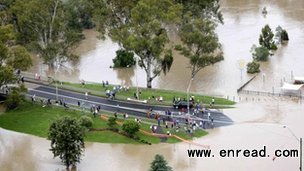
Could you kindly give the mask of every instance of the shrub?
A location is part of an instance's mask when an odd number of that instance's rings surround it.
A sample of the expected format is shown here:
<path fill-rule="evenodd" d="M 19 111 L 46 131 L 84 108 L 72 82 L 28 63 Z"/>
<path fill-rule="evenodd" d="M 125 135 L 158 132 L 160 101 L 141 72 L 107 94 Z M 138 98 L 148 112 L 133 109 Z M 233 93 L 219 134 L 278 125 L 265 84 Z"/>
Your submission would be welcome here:
<path fill-rule="evenodd" d="M 269 56 L 269 52 L 267 48 L 263 47 L 258 47 L 256 48 L 255 48 L 253 53 L 252 54 L 254 60 L 261 61 L 267 61 Z"/>
<path fill-rule="evenodd" d="M 279 42 L 280 43 L 282 43 L 282 41 L 288 41 L 289 39 L 289 37 L 287 31 L 285 30 L 280 26 L 279 25 L 276 29 L 276 35 L 275 35 Z"/>
<path fill-rule="evenodd" d="M 281 40 L 284 41 L 288 41 L 289 39 L 289 38 L 288 34 L 286 30 L 282 30 L 281 35 Z"/>
<path fill-rule="evenodd" d="M 91 128 L 93 126 L 93 122 L 92 118 L 91 118 L 87 116 L 81 116 L 79 119 L 79 121 L 80 125 L 87 128 Z"/>
<path fill-rule="evenodd" d="M 128 135 L 128 136 L 132 137 L 136 134 L 135 133 L 139 131 L 140 126 L 137 122 L 133 121 L 125 121 L 123 125 L 122 126 L 122 130 L 126 132 Z"/>
<path fill-rule="evenodd" d="M 108 120 L 107 125 L 111 128 L 112 128 L 117 125 L 116 120 L 116 118 L 112 117 L 111 116 Z"/>
<path fill-rule="evenodd" d="M 5 104 L 7 108 L 7 110 L 11 110 L 16 108 L 20 105 L 21 101 L 21 97 L 20 96 L 19 91 L 15 90 L 13 90 L 8 96 L 5 102 Z"/>
<path fill-rule="evenodd" d="M 122 49 L 116 51 L 116 57 L 113 59 L 114 67 L 128 67 L 132 66 L 136 64 L 136 61 L 135 61 L 133 52 L 130 52 L 126 50 Z"/>
<path fill-rule="evenodd" d="M 251 74 L 260 72 L 260 68 L 259 70 L 260 64 L 254 61 L 247 64 L 247 73 L 250 73 Z"/>

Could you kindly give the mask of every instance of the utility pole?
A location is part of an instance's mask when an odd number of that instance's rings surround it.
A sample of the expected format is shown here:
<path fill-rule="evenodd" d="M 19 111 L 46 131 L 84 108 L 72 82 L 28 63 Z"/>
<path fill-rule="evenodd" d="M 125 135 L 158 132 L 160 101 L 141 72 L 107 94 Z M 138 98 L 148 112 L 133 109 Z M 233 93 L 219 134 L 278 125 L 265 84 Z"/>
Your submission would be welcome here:
<path fill-rule="evenodd" d="M 283 128 L 287 128 L 289 131 L 298 142 L 299 140 L 300 146 L 300 154 L 299 159 L 300 157 L 300 162 L 299 165 L 300 163 L 299 170 L 302 171 L 302 148 L 303 150 L 302 143 L 302 138 L 298 138 L 290 128 L 286 126 L 283 126 Z"/>
<path fill-rule="evenodd" d="M 302 171 L 302 138 L 300 138 L 299 142 L 300 140 L 300 171 Z"/>
<path fill-rule="evenodd" d="M 138 67 L 137 68 L 138 63 L 138 59 L 136 56 L 136 69 L 135 67 L 136 73 L 135 72 L 136 76 L 136 95 L 137 99 L 135 100 L 139 100 L 139 96 L 138 83 L 138 77 L 137 73 Z"/>
<path fill-rule="evenodd" d="M 191 78 L 188 85 L 187 92 L 187 108 L 188 112 L 186 113 L 190 114 L 190 110 L 189 101 L 189 93 L 192 81 L 193 81 L 193 78 Z"/>

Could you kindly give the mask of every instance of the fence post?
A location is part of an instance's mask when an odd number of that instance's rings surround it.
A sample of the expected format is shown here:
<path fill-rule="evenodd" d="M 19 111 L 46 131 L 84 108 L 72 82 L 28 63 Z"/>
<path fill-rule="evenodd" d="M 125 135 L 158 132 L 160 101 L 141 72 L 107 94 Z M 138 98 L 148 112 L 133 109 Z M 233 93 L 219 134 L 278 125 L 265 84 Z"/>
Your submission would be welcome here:
<path fill-rule="evenodd" d="M 272 87 L 272 90 L 274 96 L 274 87 Z"/>

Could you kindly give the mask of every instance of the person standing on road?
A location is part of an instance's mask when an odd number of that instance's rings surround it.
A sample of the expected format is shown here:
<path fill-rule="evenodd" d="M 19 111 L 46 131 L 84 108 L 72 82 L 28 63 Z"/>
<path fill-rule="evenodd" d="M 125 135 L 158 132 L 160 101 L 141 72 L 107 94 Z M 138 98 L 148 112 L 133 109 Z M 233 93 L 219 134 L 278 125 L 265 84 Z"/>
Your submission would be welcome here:
<path fill-rule="evenodd" d="M 85 99 L 88 100 L 88 92 L 85 92 Z"/>

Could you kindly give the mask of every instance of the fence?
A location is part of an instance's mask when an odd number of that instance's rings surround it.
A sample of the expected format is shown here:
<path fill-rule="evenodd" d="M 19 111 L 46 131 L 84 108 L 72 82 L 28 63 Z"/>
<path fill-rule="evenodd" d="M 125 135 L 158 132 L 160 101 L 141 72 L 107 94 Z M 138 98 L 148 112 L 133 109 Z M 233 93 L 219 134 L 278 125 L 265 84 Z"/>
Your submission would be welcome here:
<path fill-rule="evenodd" d="M 256 91 L 250 90 L 242 90 L 237 93 L 242 94 L 254 95 L 261 96 L 270 96 L 285 97 L 294 97 L 303 98 L 303 96 L 301 92 L 301 91 L 298 93 L 287 93 L 273 92 L 275 91 L 271 92 Z"/>

